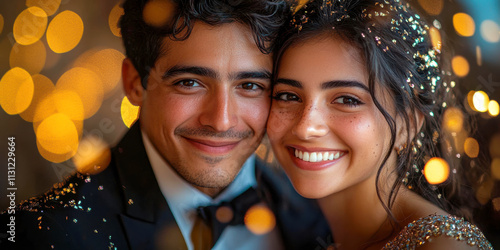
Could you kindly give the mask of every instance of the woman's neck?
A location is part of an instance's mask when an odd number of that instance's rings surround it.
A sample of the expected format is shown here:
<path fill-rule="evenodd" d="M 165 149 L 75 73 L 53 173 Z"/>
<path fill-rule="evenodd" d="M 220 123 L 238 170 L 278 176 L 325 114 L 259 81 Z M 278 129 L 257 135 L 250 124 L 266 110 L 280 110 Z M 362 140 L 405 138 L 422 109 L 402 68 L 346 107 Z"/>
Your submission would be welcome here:
<path fill-rule="evenodd" d="M 379 199 L 375 187 L 375 176 L 363 182 L 318 200 L 320 206 L 328 222 L 334 237 L 337 249 L 364 249 L 374 247 L 380 249 L 384 244 L 394 234 L 393 229 L 389 221 L 387 213 Z M 387 199 L 383 196 L 384 201 Z"/>

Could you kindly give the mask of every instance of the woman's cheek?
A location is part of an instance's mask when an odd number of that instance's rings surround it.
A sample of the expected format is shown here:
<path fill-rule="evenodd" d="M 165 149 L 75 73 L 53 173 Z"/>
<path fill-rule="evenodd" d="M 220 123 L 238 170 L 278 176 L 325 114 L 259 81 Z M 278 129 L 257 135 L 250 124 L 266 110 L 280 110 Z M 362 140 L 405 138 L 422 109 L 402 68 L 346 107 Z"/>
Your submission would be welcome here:
<path fill-rule="evenodd" d="M 295 109 L 280 109 L 272 108 L 270 114 L 267 127 L 268 132 L 272 135 L 269 136 L 272 136 L 274 134 L 280 134 L 284 132 L 286 131 L 284 130 L 290 130 L 290 127 L 300 115 L 299 111 Z"/>

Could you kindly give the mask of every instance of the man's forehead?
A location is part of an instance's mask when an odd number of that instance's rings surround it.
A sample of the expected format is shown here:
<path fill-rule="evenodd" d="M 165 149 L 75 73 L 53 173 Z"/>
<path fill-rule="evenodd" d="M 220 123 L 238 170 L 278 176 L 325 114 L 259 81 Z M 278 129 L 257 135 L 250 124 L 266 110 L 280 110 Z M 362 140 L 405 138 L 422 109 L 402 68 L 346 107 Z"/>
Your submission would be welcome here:
<path fill-rule="evenodd" d="M 165 37 L 162 52 L 156 63 L 155 67 L 161 71 L 167 71 L 173 67 L 197 67 L 211 69 L 220 74 L 233 74 L 242 71 L 271 71 L 272 67 L 272 59 L 271 55 L 263 53 L 258 47 L 252 35 L 250 28 L 238 23 L 229 23 L 213 26 L 199 22 L 193 29 L 192 34 L 186 39 L 181 41 L 177 41 Z"/>

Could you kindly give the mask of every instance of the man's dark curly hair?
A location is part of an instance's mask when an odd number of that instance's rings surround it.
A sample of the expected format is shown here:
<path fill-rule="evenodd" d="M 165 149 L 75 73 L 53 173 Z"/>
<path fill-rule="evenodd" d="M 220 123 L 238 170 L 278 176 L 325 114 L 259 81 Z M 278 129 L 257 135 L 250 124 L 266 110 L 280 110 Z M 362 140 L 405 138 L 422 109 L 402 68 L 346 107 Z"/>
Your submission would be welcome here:
<path fill-rule="evenodd" d="M 284 24 L 285 14 L 289 10 L 287 2 L 283 0 L 167 0 L 175 7 L 171 20 L 165 25 L 161 27 L 154 27 L 147 24 L 143 18 L 143 10 L 148 0 L 126 0 L 123 5 L 124 13 L 119 22 L 123 41 L 127 57 L 131 59 L 142 80 L 142 85 L 146 87 L 148 74 L 163 50 L 162 45 L 163 38 L 168 37 L 173 40 L 184 40 L 189 37 L 196 21 L 200 21 L 213 26 L 229 23 L 236 22 L 246 25 L 251 28 L 257 46 L 264 54 L 272 51 L 271 45 L 276 36 L 277 30 Z"/>

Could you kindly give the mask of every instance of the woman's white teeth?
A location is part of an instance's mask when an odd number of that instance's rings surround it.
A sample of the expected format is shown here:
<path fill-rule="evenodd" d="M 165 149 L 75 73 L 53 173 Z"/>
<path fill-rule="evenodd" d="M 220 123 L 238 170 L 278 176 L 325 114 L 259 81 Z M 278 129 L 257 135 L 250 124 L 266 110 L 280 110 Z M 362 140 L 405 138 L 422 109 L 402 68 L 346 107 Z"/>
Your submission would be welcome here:
<path fill-rule="evenodd" d="M 337 152 L 303 152 L 297 149 L 295 149 L 295 157 L 296 157 L 304 161 L 313 162 L 318 162 L 331 160 L 338 159 L 341 155 L 342 157 L 343 153 Z"/>

